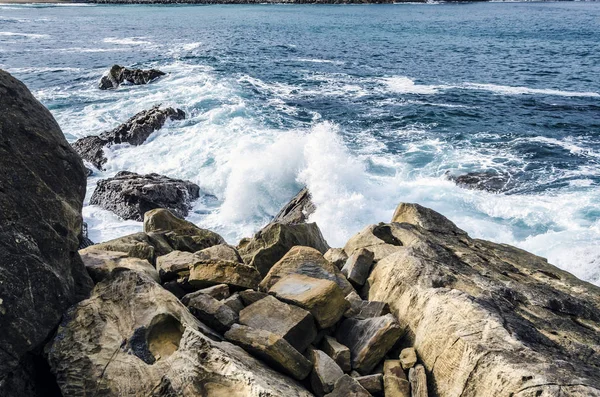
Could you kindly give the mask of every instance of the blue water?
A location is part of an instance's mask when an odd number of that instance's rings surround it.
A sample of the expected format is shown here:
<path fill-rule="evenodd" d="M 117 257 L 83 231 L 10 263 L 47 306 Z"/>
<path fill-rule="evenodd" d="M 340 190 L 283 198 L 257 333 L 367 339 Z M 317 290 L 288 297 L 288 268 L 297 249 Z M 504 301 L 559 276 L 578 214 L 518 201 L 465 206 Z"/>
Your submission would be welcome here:
<path fill-rule="evenodd" d="M 318 209 L 313 217 L 332 246 L 339 246 L 367 224 L 389 220 L 397 202 L 418 202 L 442 212 L 475 237 L 513 244 L 549 258 L 553 263 L 600 286 L 600 3 L 480 3 L 454 4 L 323 6 L 297 5 L 213 6 L 68 6 L 0 5 L 0 66 L 22 79 L 52 112 L 70 141 L 112 128 L 135 113 L 158 103 L 182 108 L 191 116 L 185 121 L 171 123 L 139 147 L 115 146 L 108 151 L 108 169 L 89 179 L 88 198 L 98 180 L 124 169 L 139 172 L 154 172 L 195 181 L 209 196 L 197 202 L 190 220 L 221 232 L 231 243 L 258 230 L 304 184 L 312 190 Z M 113 63 L 142 67 L 157 67 L 170 74 L 155 84 L 102 92 L 95 87 L 100 76 Z M 515 184 L 509 192 L 497 194 L 459 188 L 444 175 L 489 170 L 510 174 Z M 93 240 L 100 241 L 142 229 L 138 222 L 123 221 L 108 212 L 87 204 L 83 211 Z"/>

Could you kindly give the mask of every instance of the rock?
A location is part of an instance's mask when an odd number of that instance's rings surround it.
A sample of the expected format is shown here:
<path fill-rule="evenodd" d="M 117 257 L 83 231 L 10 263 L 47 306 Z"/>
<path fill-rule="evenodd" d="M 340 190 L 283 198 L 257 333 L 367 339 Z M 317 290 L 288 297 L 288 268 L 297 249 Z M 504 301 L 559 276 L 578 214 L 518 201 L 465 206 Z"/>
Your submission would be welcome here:
<path fill-rule="evenodd" d="M 447 174 L 447 178 L 455 183 L 459 186 L 465 188 L 478 190 L 482 190 L 494 193 L 506 192 L 516 187 L 516 182 L 510 174 L 505 173 L 483 172 L 469 172 L 469 173 L 456 176 L 454 175 Z"/>
<path fill-rule="evenodd" d="M 80 251 L 81 258 L 90 276 L 96 284 L 105 278 L 115 269 L 120 268 L 124 268 L 143 273 L 159 283 L 160 279 L 158 273 L 151 263 L 144 259 L 134 258 L 129 257 L 126 253 L 113 251 L 98 250 L 92 247 L 85 250 Z"/>
<path fill-rule="evenodd" d="M 283 338 L 275 334 L 265 330 L 258 330 L 242 325 L 235 324 L 231 328 L 225 335 L 226 338 L 266 362 L 274 368 L 291 376 L 299 380 L 306 379 L 312 368 L 312 363 L 296 350 Z"/>
<path fill-rule="evenodd" d="M 222 260 L 234 262 L 243 263 L 241 258 L 235 247 L 225 244 L 219 244 L 202 250 L 195 253 L 196 257 L 200 259 L 209 260 Z"/>
<path fill-rule="evenodd" d="M 144 275 L 120 268 L 97 285 L 91 298 L 71 308 L 63 320 L 51 345 L 47 347 L 49 363 L 64 396 L 180 396 L 219 395 L 270 396 L 311 396 L 306 390 L 288 378 L 272 370 L 240 349 L 228 343 L 211 340 L 219 337 L 198 322 L 175 296 Z"/>
<path fill-rule="evenodd" d="M 197 291 L 193 294 L 199 293 L 208 295 L 217 300 L 223 300 L 230 297 L 230 293 L 228 285 L 224 284 L 219 284 L 211 287 L 205 288 Z"/>
<path fill-rule="evenodd" d="M 269 293 L 274 295 L 279 299 L 299 306 L 309 311 L 314 317 L 320 328 L 327 328 L 332 326 L 338 322 L 347 308 L 347 303 L 341 290 L 335 282 L 323 279 L 318 279 L 299 274 L 291 274 L 281 279 L 269 289 Z"/>
<path fill-rule="evenodd" d="M 416 364 L 417 360 L 417 356 L 414 348 L 410 347 L 412 348 L 406 348 L 401 351 L 399 358 L 403 369 L 406 370 L 411 368 Z"/>
<path fill-rule="evenodd" d="M 260 290 L 267 290 L 282 278 L 290 274 L 300 274 L 315 278 L 330 280 L 335 282 L 345 294 L 355 291 L 348 281 L 340 271 L 333 265 L 324 259 L 321 253 L 315 249 L 308 247 L 296 246 L 289 250 L 288 253 L 271 268 L 260 284 Z"/>
<path fill-rule="evenodd" d="M 356 292 L 352 292 L 345 297 L 349 304 L 349 307 L 343 315 L 347 318 L 364 319 L 382 316 L 391 313 L 388 304 L 384 302 L 362 300 Z"/>
<path fill-rule="evenodd" d="M 343 267 L 347 260 L 348 256 L 342 248 L 331 248 L 325 253 L 324 257 L 326 260 L 333 264 L 339 269 Z"/>
<path fill-rule="evenodd" d="M 144 231 L 149 235 L 154 232 L 162 237 L 173 250 L 177 250 L 189 252 L 196 252 L 220 244 L 225 244 L 225 240 L 218 234 L 209 230 L 200 228 L 192 223 L 177 217 L 168 210 L 164 209 L 154 209 L 144 214 Z"/>
<path fill-rule="evenodd" d="M 273 223 L 290 224 L 294 224 L 305 223 L 310 215 L 317 209 L 311 200 L 311 196 L 307 188 L 303 188 L 299 193 L 286 204 L 274 218 L 271 222 Z"/>
<path fill-rule="evenodd" d="M 363 320 L 351 318 L 343 321 L 338 328 L 336 332 L 336 339 L 350 349 L 352 357 L 352 368 L 356 370 L 363 375 L 367 375 L 394 345 L 398 340 L 402 334 L 402 329 L 392 314 L 388 314 L 384 316 L 365 319 Z"/>
<path fill-rule="evenodd" d="M 326 397 L 371 397 L 371 395 L 368 391 L 364 389 L 360 383 L 353 378 L 348 375 L 344 375 L 338 379 L 335 385 L 334 389 L 332 393 L 326 395 Z"/>
<path fill-rule="evenodd" d="M 205 293 L 198 293 L 187 294 L 182 299 L 182 301 L 188 308 L 193 315 L 203 323 L 217 331 L 223 333 L 227 331 L 232 325 L 238 321 L 238 316 L 231 308 L 220 301 Z"/>
<path fill-rule="evenodd" d="M 369 275 L 374 259 L 374 254 L 368 250 L 363 248 L 356 251 L 350 256 L 341 270 L 341 272 L 356 288 L 364 285 Z"/>
<path fill-rule="evenodd" d="M 251 290 L 253 289 L 247 289 L 249 290 L 240 291 L 239 293 L 241 298 L 244 303 L 244 305 L 248 306 L 259 300 L 269 296 L 267 293 Z"/>
<path fill-rule="evenodd" d="M 257 268 L 263 277 L 265 276 L 273 265 L 277 262 L 294 246 L 304 246 L 314 248 L 322 254 L 326 252 L 329 248 L 318 227 L 315 223 L 289 225 L 278 223 L 271 223 L 257 233 L 254 237 L 238 247 L 238 249 L 245 263 Z"/>
<path fill-rule="evenodd" d="M 425 370 L 423 366 L 420 364 L 410 369 L 409 374 L 409 380 L 411 388 L 411 397 L 428 397 L 427 382 Z"/>
<path fill-rule="evenodd" d="M 359 233 L 351 238 L 345 245 L 344 250 L 349 255 L 360 249 L 367 249 L 374 254 L 374 261 L 377 262 L 381 259 L 401 249 L 402 244 L 398 238 L 393 233 L 396 229 L 384 224 L 368 226 Z"/>
<path fill-rule="evenodd" d="M 154 263 L 155 253 L 155 248 L 154 246 L 145 233 L 134 233 L 136 234 L 129 235 L 98 244 L 79 251 L 84 254 L 88 250 L 99 250 L 125 252 L 128 256 L 148 260 L 149 262 Z"/>
<path fill-rule="evenodd" d="M 309 348 L 307 355 L 313 366 L 310 376 L 310 382 L 313 393 L 320 397 L 333 391 L 335 382 L 344 375 L 344 373 L 334 360 L 322 351 L 314 348 Z"/>
<path fill-rule="evenodd" d="M 82 138 L 73 143 L 72 146 L 82 159 L 87 160 L 97 168 L 102 169 L 107 160 L 104 154 L 104 147 L 110 146 L 116 144 L 128 143 L 134 146 L 138 146 L 144 143 L 149 136 L 155 131 L 163 127 L 167 120 L 181 120 L 185 119 L 185 114 L 181 109 L 167 108 L 162 109 L 159 104 L 148 110 L 141 111 L 113 130 L 105 132 L 97 136 L 90 136 Z"/>
<path fill-rule="evenodd" d="M 410 384 L 407 379 L 401 364 L 400 360 L 385 360 L 384 365 L 383 381 L 385 394 L 386 397 L 411 397 Z"/>
<path fill-rule="evenodd" d="M 600 330 L 600 289 L 548 264 L 546 260 L 511 246 L 473 239 L 442 216 L 409 204 L 401 204 L 398 212 L 403 215 L 394 220 L 405 222 L 386 224 L 403 244 L 399 251 L 379 260 L 369 279 L 369 299 L 387 302 L 407 332 L 402 344 L 413 346 L 427 372 L 429 392 L 440 396 L 473 395 L 520 395 L 526 390 L 527 395 L 599 395 L 600 381 L 597 375 L 600 364 L 600 334 L 594 330 Z"/>
<path fill-rule="evenodd" d="M 103 90 L 118 88 L 120 84 L 126 82 L 133 85 L 140 85 L 147 84 L 166 74 L 163 72 L 156 69 L 145 70 L 139 69 L 131 69 L 118 65 L 113 65 L 109 71 L 101 79 L 99 83 L 99 88 Z"/>
<path fill-rule="evenodd" d="M 223 300 L 223 303 L 232 309 L 239 317 L 239 313 L 244 309 L 244 305 L 239 293 L 235 293 Z"/>
<path fill-rule="evenodd" d="M 384 392 L 383 383 L 383 374 L 371 374 L 373 375 L 360 376 L 355 378 L 357 382 L 371 394 L 376 394 Z M 387 397 L 394 396 L 386 394 Z"/>
<path fill-rule="evenodd" d="M 161 279 L 166 282 L 181 277 L 189 275 L 189 269 L 196 259 L 193 253 L 180 251 L 173 251 L 165 255 L 160 256 L 156 258 L 156 268 Z"/>
<path fill-rule="evenodd" d="M 260 280 L 260 275 L 255 268 L 240 263 L 220 260 L 206 260 L 196 259 L 190 270 L 189 280 L 188 281 L 191 286 L 195 288 L 202 288 L 217 284 L 226 284 L 234 288 L 240 289 L 257 288 Z"/>
<path fill-rule="evenodd" d="M 158 208 L 168 209 L 177 217 L 186 217 L 193 201 L 199 198 L 199 186 L 191 182 L 172 178 L 153 173 L 142 175 L 126 171 L 120 171 L 114 177 L 98 181 L 97 185 L 90 199 L 90 204 L 99 206 L 118 215 L 125 220 L 143 221 L 145 212 Z"/>
<path fill-rule="evenodd" d="M 94 243 L 94 242 L 89 239 L 88 234 L 88 226 L 86 222 L 82 222 L 82 225 L 81 230 L 78 236 L 78 238 L 79 244 L 78 249 L 83 249 L 88 247 L 95 244 Z"/>
<path fill-rule="evenodd" d="M 86 183 L 85 168 L 79 157 L 68 144 L 58 125 L 48 110 L 36 100 L 26 86 L 6 72 L 0 70 L 0 220 L 0 395 L 9 395 L 8 387 L 17 395 L 27 395 L 25 390 L 16 390 L 34 382 L 24 378 L 30 376 L 26 356 L 33 356 L 58 324 L 64 311 L 70 306 L 87 296 L 93 285 L 77 252 L 82 224 L 81 212 Z"/>
<path fill-rule="evenodd" d="M 292 346 L 301 353 L 312 343 L 316 336 L 317 332 L 312 315 L 307 311 L 295 306 L 284 303 L 271 296 L 268 296 L 248 306 L 241 311 L 239 317 L 239 323 L 253 328 L 269 331 L 284 338 Z"/>
<path fill-rule="evenodd" d="M 351 355 L 350 351 L 348 347 L 341 344 L 334 338 L 330 336 L 324 336 L 323 340 L 321 344 L 321 349 L 333 359 L 339 366 L 344 372 L 351 372 Z"/>

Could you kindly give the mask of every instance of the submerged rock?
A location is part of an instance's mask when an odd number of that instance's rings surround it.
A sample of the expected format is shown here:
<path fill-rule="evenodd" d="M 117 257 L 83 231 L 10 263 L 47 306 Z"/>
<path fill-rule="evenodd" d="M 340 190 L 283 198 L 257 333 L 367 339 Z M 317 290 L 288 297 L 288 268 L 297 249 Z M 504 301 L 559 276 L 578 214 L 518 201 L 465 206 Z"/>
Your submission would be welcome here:
<path fill-rule="evenodd" d="M 86 183 L 85 168 L 79 157 L 68 144 L 61 130 L 49 111 L 35 99 L 25 85 L 4 71 L 0 70 L 0 182 L 0 395 L 28 395 L 21 387 L 33 387 L 34 382 L 28 362 L 58 324 L 64 311 L 70 306 L 87 296 L 93 285 L 77 252 L 82 224 L 81 212 Z"/>
<path fill-rule="evenodd" d="M 181 109 L 167 108 L 162 109 L 157 105 L 150 109 L 139 112 L 124 123 L 112 130 L 103 133 L 98 136 L 87 136 L 76 141 L 72 145 L 75 150 L 83 159 L 88 161 L 99 169 L 102 169 L 107 160 L 104 154 L 104 148 L 115 144 L 128 143 L 134 146 L 138 146 L 144 143 L 149 136 L 155 131 L 163 127 L 167 120 L 181 120 L 185 119 L 185 114 Z"/>
<path fill-rule="evenodd" d="M 470 189 L 482 190 L 494 193 L 499 193 L 508 191 L 514 188 L 516 184 L 509 174 L 500 174 L 492 172 L 472 172 L 456 176 L 448 174 L 447 178 L 456 183 L 458 186 Z"/>
<path fill-rule="evenodd" d="M 192 182 L 171 178 L 154 173 L 142 175 L 126 171 L 121 171 L 111 178 L 99 180 L 90 200 L 90 204 L 99 206 L 104 209 L 111 211 L 126 220 L 142 221 L 145 213 L 153 209 L 162 208 L 170 210 L 175 216 L 184 217 L 188 215 L 188 211 L 192 207 L 191 202 L 199 198 L 200 187 Z"/>
<path fill-rule="evenodd" d="M 113 65 L 106 75 L 103 76 L 100 81 L 98 87 L 103 90 L 111 89 L 115 89 L 119 87 L 119 85 L 125 82 L 130 84 L 137 85 L 147 84 L 166 74 L 166 73 L 156 69 L 145 70 L 139 69 L 132 69 L 117 65 Z"/>

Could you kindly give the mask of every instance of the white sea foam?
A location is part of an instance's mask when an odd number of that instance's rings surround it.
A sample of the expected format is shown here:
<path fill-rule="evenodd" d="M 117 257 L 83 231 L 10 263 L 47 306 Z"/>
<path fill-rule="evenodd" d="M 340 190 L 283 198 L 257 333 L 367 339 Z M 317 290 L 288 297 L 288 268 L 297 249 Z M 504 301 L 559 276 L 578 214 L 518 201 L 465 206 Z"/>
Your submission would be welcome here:
<path fill-rule="evenodd" d="M 490 91 L 498 94 L 507 95 L 523 95 L 527 94 L 542 95 L 560 96 L 571 97 L 600 97 L 600 93 L 594 92 L 584 92 L 566 91 L 551 89 L 538 89 L 526 87 L 512 86 L 508 86 L 492 84 L 469 83 L 465 83 L 461 86 L 467 89 Z"/>
<path fill-rule="evenodd" d="M 140 37 L 120 38 L 110 37 L 108 38 L 104 38 L 103 41 L 105 43 L 121 45 L 140 45 L 153 44 L 149 41 L 145 39 L 144 41 L 145 37 Z"/>
<path fill-rule="evenodd" d="M 387 86 L 389 90 L 397 93 L 410 94 L 422 94 L 426 95 L 435 94 L 443 87 L 432 85 L 421 85 L 417 84 L 411 79 L 407 77 L 403 76 L 396 76 L 382 79 L 382 82 Z"/>
<path fill-rule="evenodd" d="M 0 36 L 15 37 L 21 37 L 34 39 L 47 38 L 51 36 L 44 34 L 22 33 L 18 32 L 9 32 L 3 31 L 5 32 L 0 32 Z"/>

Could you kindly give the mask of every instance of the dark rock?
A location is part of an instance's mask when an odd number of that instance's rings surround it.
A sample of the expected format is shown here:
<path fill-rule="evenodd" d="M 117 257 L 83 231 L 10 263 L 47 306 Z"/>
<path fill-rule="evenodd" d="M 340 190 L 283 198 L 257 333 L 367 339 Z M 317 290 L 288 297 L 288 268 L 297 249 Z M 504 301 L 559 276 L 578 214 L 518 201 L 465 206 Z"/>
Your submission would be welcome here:
<path fill-rule="evenodd" d="M 354 378 L 360 383 L 369 393 L 374 394 L 378 394 L 383 392 L 383 374 L 370 374 L 372 375 L 361 376 Z M 394 395 L 386 395 L 386 397 L 394 397 Z"/>
<path fill-rule="evenodd" d="M 292 224 L 305 223 L 308 219 L 308 218 L 316 209 L 311 199 L 311 195 L 307 188 L 303 188 L 299 193 L 286 204 L 274 218 L 270 223 Z"/>
<path fill-rule="evenodd" d="M 362 300 L 357 293 L 354 292 L 347 295 L 345 299 L 349 302 L 349 308 L 343 315 L 348 318 L 363 319 L 382 316 L 391 313 L 388 304 L 384 302 Z"/>
<path fill-rule="evenodd" d="M 239 293 L 245 305 L 248 306 L 254 303 L 259 300 L 269 296 L 268 294 L 263 292 L 257 291 L 250 289 L 246 289 L 248 290 L 240 291 Z"/>
<path fill-rule="evenodd" d="M 244 305 L 239 293 L 235 293 L 223 300 L 223 303 L 232 309 L 239 317 L 239 313 L 244 309 Z"/>
<path fill-rule="evenodd" d="M 514 188 L 516 184 L 509 174 L 489 172 L 471 172 L 466 174 L 455 176 L 447 174 L 447 178 L 456 183 L 458 186 L 470 189 L 478 190 L 482 190 L 494 193 L 499 193 L 508 191 Z"/>
<path fill-rule="evenodd" d="M 348 375 L 344 375 L 339 378 L 335 384 L 333 392 L 324 397 L 371 397 L 371 394 L 356 380 Z"/>
<path fill-rule="evenodd" d="M 334 338 L 330 336 L 324 336 L 323 340 L 321 344 L 321 349 L 333 359 L 340 367 L 344 372 L 351 372 L 351 353 L 348 347 L 340 343 Z"/>
<path fill-rule="evenodd" d="M 93 285 L 77 252 L 82 224 L 81 212 L 86 183 L 85 168 L 79 157 L 68 144 L 58 125 L 48 110 L 34 98 L 26 86 L 0 69 L 0 201 L 0 395 L 8 395 L 4 388 L 23 384 L 20 376 L 26 372 L 22 359 L 27 353 L 38 349 L 58 324 L 62 315 L 67 308 L 87 296 Z"/>
<path fill-rule="evenodd" d="M 88 238 L 88 226 L 86 222 L 82 222 L 81 232 L 80 233 L 78 237 L 79 243 L 78 249 L 81 249 L 86 248 L 94 244 L 94 242 Z"/>
<path fill-rule="evenodd" d="M 192 206 L 191 202 L 198 198 L 200 190 L 198 186 L 192 182 L 171 178 L 154 173 L 142 175 L 126 171 L 121 171 L 112 178 L 98 181 L 96 188 L 91 197 L 90 204 L 97 205 L 118 215 L 123 219 L 130 220 L 142 221 L 145 213 L 153 209 L 162 208 L 169 210 L 179 217 L 185 217 Z"/>
<path fill-rule="evenodd" d="M 344 373 L 334 360 L 321 350 L 309 348 L 307 355 L 309 359 L 313 364 L 313 369 L 310 375 L 310 382 L 312 390 L 317 396 L 321 397 L 330 392 L 333 391 L 336 381 L 344 375 Z"/>
<path fill-rule="evenodd" d="M 97 168 L 102 169 L 107 160 L 103 151 L 105 146 L 110 145 L 110 141 L 99 136 L 88 136 L 77 140 L 72 146 L 82 159 L 87 160 Z"/>
<path fill-rule="evenodd" d="M 207 294 L 201 293 L 195 293 L 186 295 L 182 298 L 182 302 L 187 306 L 191 313 L 203 323 L 221 333 L 226 332 L 232 325 L 238 321 L 238 316 L 229 306 Z"/>
<path fill-rule="evenodd" d="M 372 266 L 373 265 L 374 255 L 371 251 L 363 248 L 352 253 L 341 270 L 342 274 L 356 287 L 359 287 L 365 284 Z"/>
<path fill-rule="evenodd" d="M 103 90 L 111 89 L 115 89 L 124 82 L 135 85 L 141 85 L 149 83 L 166 74 L 160 70 L 152 69 L 148 70 L 136 69 L 131 69 L 117 65 L 113 65 L 106 75 L 102 77 L 99 83 L 99 88 Z"/>

